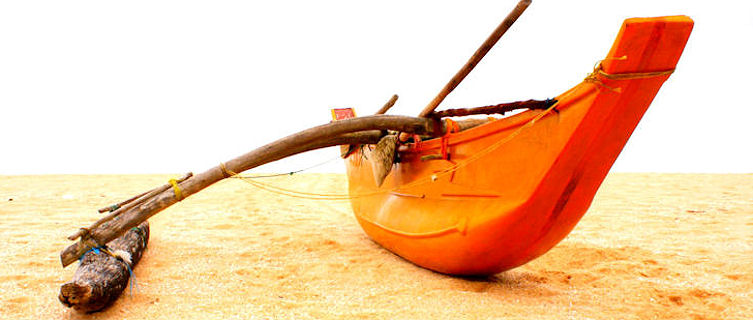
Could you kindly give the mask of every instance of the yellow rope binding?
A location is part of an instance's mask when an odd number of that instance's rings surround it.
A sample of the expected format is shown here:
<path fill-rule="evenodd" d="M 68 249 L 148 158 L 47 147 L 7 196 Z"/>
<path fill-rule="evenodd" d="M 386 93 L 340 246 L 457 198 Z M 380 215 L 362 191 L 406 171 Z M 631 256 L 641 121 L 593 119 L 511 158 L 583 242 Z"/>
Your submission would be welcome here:
<path fill-rule="evenodd" d="M 169 182 L 172 185 L 177 201 L 181 201 L 183 198 L 182 192 L 176 180 L 177 179 L 170 179 Z"/>
<path fill-rule="evenodd" d="M 231 177 L 238 174 L 227 169 L 225 164 L 224 162 L 220 162 L 219 167 L 222 172 L 224 177 L 227 178 Z"/>
<path fill-rule="evenodd" d="M 641 79 L 669 75 L 673 73 L 675 69 L 651 72 L 633 73 L 620 73 L 612 74 L 604 72 L 603 69 L 602 62 L 606 60 L 627 60 L 627 56 L 623 56 L 619 57 L 609 57 L 597 62 L 593 70 L 583 81 L 592 82 L 600 86 L 608 89 L 614 92 L 620 92 L 620 88 L 615 88 L 605 85 L 599 77 L 610 80 L 628 80 Z"/>

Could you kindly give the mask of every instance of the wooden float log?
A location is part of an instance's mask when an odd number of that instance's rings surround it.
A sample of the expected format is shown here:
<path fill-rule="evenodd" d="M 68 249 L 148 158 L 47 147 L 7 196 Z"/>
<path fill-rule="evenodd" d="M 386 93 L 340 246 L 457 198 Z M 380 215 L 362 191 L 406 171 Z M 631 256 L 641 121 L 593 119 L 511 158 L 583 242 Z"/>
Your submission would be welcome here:
<path fill-rule="evenodd" d="M 149 223 L 145 220 L 137 227 L 131 229 L 121 236 L 108 243 L 106 247 L 100 248 L 86 252 L 82 257 L 80 264 L 71 281 L 63 285 L 60 290 L 59 299 L 64 305 L 77 311 L 86 313 L 99 311 L 108 306 L 117 299 L 128 285 L 132 270 L 140 260 L 147 245 L 149 237 Z"/>
<path fill-rule="evenodd" d="M 78 242 L 64 249 L 60 254 L 61 262 L 64 267 L 74 262 L 87 251 L 101 243 L 106 243 L 114 239 L 130 228 L 134 227 L 159 212 L 185 198 L 223 179 L 263 164 L 303 152 L 336 145 L 361 143 L 353 139 L 372 139 L 374 130 L 379 130 L 380 134 L 374 143 L 378 142 L 383 130 L 389 130 L 433 136 L 441 136 L 444 132 L 444 124 L 434 119 L 387 115 L 374 115 L 337 121 L 308 129 L 273 142 L 219 165 L 176 184 L 174 188 L 170 188 L 141 201 L 139 205 L 130 206 L 136 201 L 129 203 L 129 209 L 121 208 L 116 220 L 111 214 L 95 223 Z M 365 135 L 357 134 L 363 132 L 372 132 Z"/>

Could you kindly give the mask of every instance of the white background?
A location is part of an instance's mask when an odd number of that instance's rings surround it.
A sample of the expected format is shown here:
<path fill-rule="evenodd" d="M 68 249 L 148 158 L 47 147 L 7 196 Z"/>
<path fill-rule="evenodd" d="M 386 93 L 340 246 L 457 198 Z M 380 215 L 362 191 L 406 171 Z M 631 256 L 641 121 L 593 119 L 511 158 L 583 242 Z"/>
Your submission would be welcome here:
<path fill-rule="evenodd" d="M 330 121 L 329 107 L 355 107 L 360 115 L 373 113 L 395 92 L 401 97 L 391 114 L 416 115 L 477 48 L 517 1 L 385 1 L 3 1 L 0 5 L 0 174 L 95 173 L 161 173 L 198 172 L 283 136 Z M 578 83 L 608 51 L 624 18 L 684 14 L 696 20 L 695 28 L 675 74 L 665 84 L 616 163 L 614 170 L 649 172 L 753 172 L 753 57 L 753 1 L 575 1 L 535 0 L 523 16 L 440 108 L 478 106 L 532 98 L 541 99 L 555 96 Z M 294 170 L 335 157 L 337 149 L 309 153 L 259 170 L 279 172 Z M 337 160 L 317 170 L 341 172 L 343 167 Z"/>

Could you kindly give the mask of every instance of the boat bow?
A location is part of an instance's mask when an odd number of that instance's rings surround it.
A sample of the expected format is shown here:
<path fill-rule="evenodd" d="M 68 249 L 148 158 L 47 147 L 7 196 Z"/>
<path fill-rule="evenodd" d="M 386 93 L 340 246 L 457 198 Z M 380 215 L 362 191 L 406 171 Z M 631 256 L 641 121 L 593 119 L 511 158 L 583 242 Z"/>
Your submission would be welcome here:
<path fill-rule="evenodd" d="M 547 110 L 530 110 L 441 138 L 403 146 L 398 151 L 400 162 L 396 164 L 381 186 L 375 182 L 369 160 L 370 146 L 363 146 L 345 160 L 353 209 L 360 224 L 369 236 L 384 247 L 421 266 L 444 273 L 468 275 L 491 274 L 519 266 L 545 253 L 565 237 L 588 209 L 599 186 L 661 86 L 676 66 L 693 26 L 692 20 L 684 16 L 653 18 L 632 18 L 625 21 L 610 52 L 589 77 L 557 98 L 558 102 Z"/>

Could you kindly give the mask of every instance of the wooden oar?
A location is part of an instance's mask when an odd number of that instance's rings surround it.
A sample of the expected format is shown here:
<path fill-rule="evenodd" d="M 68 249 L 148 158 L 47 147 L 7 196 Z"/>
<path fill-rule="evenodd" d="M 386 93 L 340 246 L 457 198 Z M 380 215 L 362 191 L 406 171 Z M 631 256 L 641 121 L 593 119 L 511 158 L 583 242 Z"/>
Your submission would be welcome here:
<path fill-rule="evenodd" d="M 433 112 L 446 97 L 449 93 L 453 91 L 475 67 L 521 15 L 531 3 L 531 0 L 520 0 L 517 5 L 477 50 L 466 63 L 441 90 L 438 94 L 422 111 L 419 115 L 421 117 L 427 117 Z"/>

